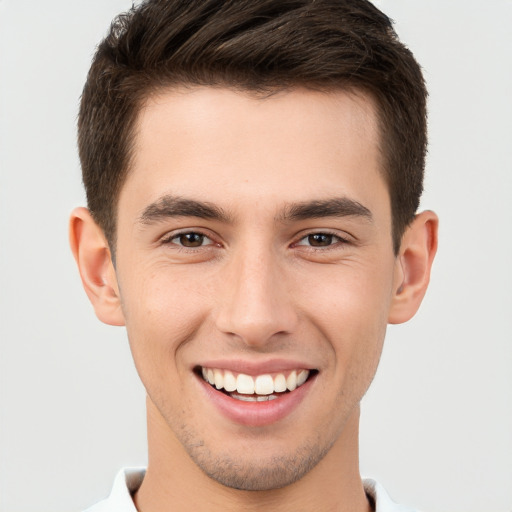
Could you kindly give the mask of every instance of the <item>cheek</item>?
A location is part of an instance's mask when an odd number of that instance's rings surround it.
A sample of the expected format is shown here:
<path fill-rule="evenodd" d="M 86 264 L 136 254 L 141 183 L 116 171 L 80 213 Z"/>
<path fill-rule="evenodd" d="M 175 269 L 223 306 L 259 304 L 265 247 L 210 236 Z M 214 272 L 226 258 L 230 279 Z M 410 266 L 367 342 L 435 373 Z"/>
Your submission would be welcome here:
<path fill-rule="evenodd" d="M 163 374 L 167 380 L 176 374 L 176 368 L 168 368 L 175 365 L 176 359 L 180 357 L 180 350 L 197 332 L 203 324 L 208 309 L 205 299 L 205 290 L 200 288 L 196 279 L 177 269 L 154 268 L 149 271 L 141 270 L 121 280 L 120 287 L 123 308 L 128 336 L 135 363 L 143 381 L 147 379 L 148 375 Z"/>
<path fill-rule="evenodd" d="M 200 316 L 203 308 L 203 299 L 205 295 L 198 272 L 191 272 L 187 269 L 161 264 L 150 264 L 145 266 L 132 265 L 135 270 L 121 280 L 120 287 L 123 308 L 127 321 L 127 326 L 142 332 L 153 329 L 177 331 L 192 321 L 194 316 Z"/>
<path fill-rule="evenodd" d="M 308 293 L 302 292 L 303 304 L 307 304 L 304 311 L 316 328 L 331 345 L 331 350 L 335 353 L 334 362 L 345 369 L 353 364 L 362 369 L 366 366 L 373 368 L 378 362 L 386 329 L 389 308 L 391 299 L 392 279 L 391 264 L 384 266 L 376 264 L 348 264 L 324 269 L 324 275 L 315 275 L 304 288 Z"/>

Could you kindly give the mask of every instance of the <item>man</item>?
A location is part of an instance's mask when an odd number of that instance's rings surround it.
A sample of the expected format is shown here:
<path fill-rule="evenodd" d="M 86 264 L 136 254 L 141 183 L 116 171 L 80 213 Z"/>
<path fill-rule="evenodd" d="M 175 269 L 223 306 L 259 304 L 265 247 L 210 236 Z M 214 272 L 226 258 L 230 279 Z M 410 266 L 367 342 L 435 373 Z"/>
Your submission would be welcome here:
<path fill-rule="evenodd" d="M 206 1 L 150 0 L 117 19 L 96 53 L 83 93 L 79 117 L 79 148 L 89 209 L 79 208 L 72 213 L 69 236 L 85 289 L 101 321 L 126 327 L 135 364 L 147 392 L 148 470 L 126 470 L 118 475 L 110 498 L 90 510 L 172 510 L 379 511 L 406 510 L 393 504 L 377 482 L 361 480 L 358 467 L 359 404 L 375 373 L 388 323 L 403 323 L 415 314 L 425 293 L 437 244 L 437 218 L 433 212 L 416 213 L 421 193 L 426 142 L 426 93 L 420 69 L 410 52 L 399 42 L 388 18 L 366 0 L 262 0 Z"/>

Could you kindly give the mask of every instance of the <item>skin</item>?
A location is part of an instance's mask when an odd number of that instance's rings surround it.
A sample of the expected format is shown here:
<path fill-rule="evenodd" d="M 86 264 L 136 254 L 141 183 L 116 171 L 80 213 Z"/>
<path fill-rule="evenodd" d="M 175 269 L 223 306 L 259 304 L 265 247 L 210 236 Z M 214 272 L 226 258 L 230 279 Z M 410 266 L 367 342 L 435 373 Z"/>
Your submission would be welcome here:
<path fill-rule="evenodd" d="M 276 510 L 370 511 L 358 471 L 358 434 L 359 404 L 376 371 L 388 322 L 402 323 L 414 315 L 425 293 L 437 244 L 437 217 L 431 211 L 419 214 L 404 235 L 399 255 L 392 253 L 390 198 L 382 174 L 375 109 L 370 97 L 342 92 L 323 93 L 296 89 L 263 99 L 229 89 L 203 88 L 168 90 L 147 100 L 139 115 L 134 160 L 119 197 L 115 269 L 104 236 L 85 208 L 74 210 L 71 221 L 71 242 L 85 288 L 101 321 L 115 325 L 126 325 L 134 360 L 147 392 L 149 459 L 148 472 L 134 500 L 139 510 Z M 291 413 L 270 424 L 259 427 L 242 425 L 225 417 L 204 395 L 194 368 L 211 360 L 265 362 L 279 358 L 317 370 L 304 398 Z M 328 215 L 317 204 L 335 201 L 335 214 Z M 197 202 L 215 210 L 213 219 L 197 208 Z M 190 201 L 176 216 L 176 198 Z M 193 239 L 201 245 L 183 247 Z M 313 202 L 308 214 L 302 207 Z"/>

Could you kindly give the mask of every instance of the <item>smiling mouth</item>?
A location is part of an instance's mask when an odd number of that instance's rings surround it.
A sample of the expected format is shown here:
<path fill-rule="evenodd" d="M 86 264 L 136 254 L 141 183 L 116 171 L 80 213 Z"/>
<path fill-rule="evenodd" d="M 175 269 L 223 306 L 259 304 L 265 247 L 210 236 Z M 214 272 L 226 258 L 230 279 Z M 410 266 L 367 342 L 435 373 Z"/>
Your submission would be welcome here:
<path fill-rule="evenodd" d="M 301 386 L 311 378 L 314 374 L 319 373 L 315 370 L 298 369 L 281 373 L 264 374 L 253 376 L 241 373 L 236 373 L 226 370 L 215 368 L 197 367 L 196 372 L 206 382 L 219 391 L 229 396 L 234 399 L 242 401 L 261 402 L 277 399 L 293 391 Z"/>

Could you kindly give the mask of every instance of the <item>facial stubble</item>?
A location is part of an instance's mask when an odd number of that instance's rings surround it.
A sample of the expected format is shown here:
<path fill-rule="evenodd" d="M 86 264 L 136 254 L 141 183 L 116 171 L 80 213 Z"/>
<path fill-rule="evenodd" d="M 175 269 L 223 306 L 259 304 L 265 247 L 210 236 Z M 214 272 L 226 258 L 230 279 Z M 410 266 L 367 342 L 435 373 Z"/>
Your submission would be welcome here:
<path fill-rule="evenodd" d="M 303 442 L 300 446 L 296 447 L 293 454 L 282 453 L 265 458 L 251 450 L 243 450 L 249 456 L 245 458 L 234 457 L 227 452 L 213 454 L 207 443 L 199 439 L 196 433 L 183 425 L 179 430 L 178 437 L 192 461 L 210 478 L 222 485 L 229 488 L 246 491 L 266 491 L 283 488 L 299 480 L 312 470 L 327 454 L 336 440 L 336 435 L 326 441 L 318 432 L 314 437 Z"/>

